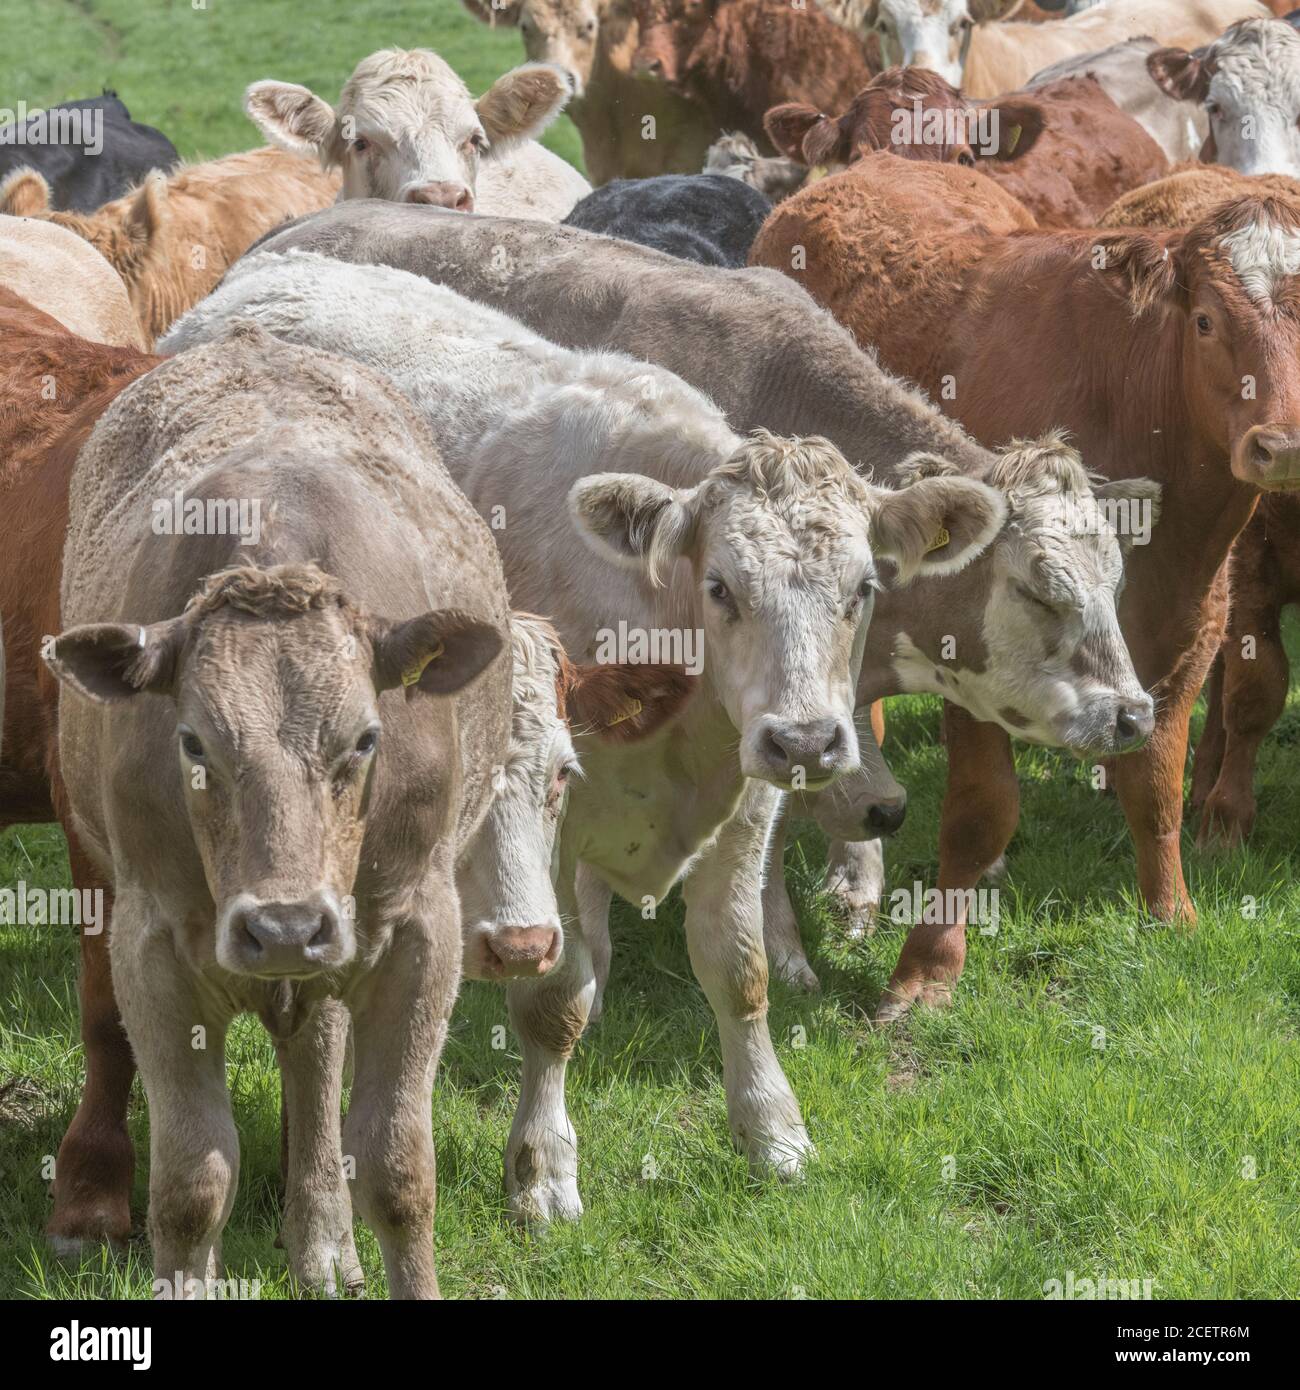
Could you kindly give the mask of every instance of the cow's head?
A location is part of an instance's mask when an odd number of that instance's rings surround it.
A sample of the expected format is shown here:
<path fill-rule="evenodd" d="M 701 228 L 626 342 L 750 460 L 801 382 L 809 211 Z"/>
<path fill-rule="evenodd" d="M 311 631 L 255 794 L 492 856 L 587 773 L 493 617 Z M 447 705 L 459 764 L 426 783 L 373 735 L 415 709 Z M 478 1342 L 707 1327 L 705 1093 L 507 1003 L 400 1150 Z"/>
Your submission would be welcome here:
<path fill-rule="evenodd" d="M 1221 204 L 1185 231 L 1100 234 L 1096 240 L 1103 273 L 1116 291 L 1126 296 L 1135 312 L 1175 315 L 1182 340 L 1182 372 L 1188 415 L 1202 437 L 1231 458 L 1231 471 L 1239 480 L 1261 489 L 1300 489 L 1300 196 L 1243 196 Z"/>
<path fill-rule="evenodd" d="M 1209 119 L 1209 135 L 1200 155 L 1203 162 L 1223 164 L 1247 174 L 1278 173 L 1300 178 L 1300 34 L 1286 22 L 1269 19 L 1247 19 L 1232 26 L 1221 38 L 1196 54 L 1177 48 L 1160 48 L 1148 56 L 1147 67 L 1157 85 L 1171 97 L 1203 106 Z"/>
<path fill-rule="evenodd" d="M 678 489 L 637 474 L 604 474 L 583 479 L 570 492 L 578 528 L 605 554 L 644 572 L 652 583 L 662 583 L 679 559 L 688 562 L 694 583 L 694 601 L 682 609 L 682 622 L 702 623 L 704 673 L 739 735 L 740 771 L 786 788 L 815 788 L 858 766 L 860 755 L 853 721 L 856 682 L 877 582 L 875 561 L 890 559 L 903 579 L 961 568 L 991 541 L 1006 514 L 999 494 L 979 483 L 957 478 L 928 479 L 896 493 L 870 486 L 825 439 L 784 440 L 759 430 L 693 489 Z"/>
<path fill-rule="evenodd" d="M 515 612 L 512 621 L 513 681 L 512 730 L 506 764 L 494 771 L 494 795 L 486 819 L 457 869 L 464 927 L 464 974 L 470 978 L 498 980 L 546 974 L 559 958 L 563 939 L 555 891 L 555 857 L 571 779 L 582 775 L 572 738 L 589 734 L 605 743 L 626 744 L 650 737 L 682 711 L 695 683 L 682 667 L 646 664 L 577 665 L 569 661 L 551 624 L 533 615 Z"/>
<path fill-rule="evenodd" d="M 788 103 L 769 109 L 764 118 L 765 130 L 781 153 L 810 167 L 842 169 L 879 150 L 908 158 L 977 166 L 985 159 L 1009 162 L 1028 154 L 1044 130 L 1047 117 L 1043 104 L 1031 95 L 1005 97 L 991 102 L 971 103 L 944 77 L 923 67 L 891 68 L 872 79 L 841 116 L 827 116 L 806 103 Z"/>
<path fill-rule="evenodd" d="M 365 615 L 348 601 L 336 580 L 311 565 L 227 569 L 210 577 L 180 616 L 144 627 L 106 622 L 69 629 L 56 639 L 47 663 L 64 684 L 98 702 L 125 701 L 149 693 L 169 696 L 176 706 L 175 755 L 194 841 L 216 910 L 215 960 L 231 973 L 258 976 L 305 976 L 340 968 L 355 956 L 357 945 L 350 903 L 358 868 L 375 768 L 385 758 L 379 694 L 404 687 L 410 700 L 454 694 L 476 678 L 500 651 L 504 637 L 496 626 L 455 610 L 432 611 L 399 623 Z"/>
<path fill-rule="evenodd" d="M 867 0 L 862 22 L 865 32 L 878 35 L 884 61 L 887 66 L 913 66 L 931 69 L 960 86 L 975 24 L 999 19 L 1016 7 L 1020 0 Z"/>
<path fill-rule="evenodd" d="M 632 9 L 638 24 L 638 46 L 633 55 L 632 66 L 635 73 L 658 79 L 679 88 L 684 84 L 693 52 L 712 22 L 719 0 L 632 0 Z"/>
<path fill-rule="evenodd" d="M 1141 478 L 1109 483 L 1090 482 L 1077 453 L 1057 435 L 1035 442 L 1016 442 L 998 456 L 988 479 L 1005 494 L 1009 515 L 1005 528 L 984 563 L 986 583 L 982 624 L 983 649 L 975 660 L 959 649 L 921 654 L 944 671 L 938 689 L 983 719 L 1030 741 L 1092 754 L 1112 754 L 1134 749 L 1151 733 L 1154 723 L 1153 703 L 1136 676 L 1116 614 L 1125 554 L 1133 544 L 1146 542 L 1159 512 L 1160 484 Z M 922 455 L 908 463 L 906 476 L 948 472 L 952 464 Z"/>
<path fill-rule="evenodd" d="M 559 66 L 571 76 L 576 96 L 581 95 L 590 81 L 596 56 L 601 21 L 610 4 L 610 0 L 461 0 L 466 8 L 479 20 L 491 26 L 519 27 L 527 56 L 531 61 Z"/>
<path fill-rule="evenodd" d="M 418 50 L 382 50 L 361 61 L 344 87 L 337 110 L 303 86 L 273 81 L 254 82 L 246 91 L 244 108 L 268 139 L 296 152 L 317 154 L 324 168 L 340 167 L 343 172 L 342 199 L 366 197 L 428 204 L 472 212 L 480 161 L 497 158 L 522 141 L 537 137 L 559 113 L 573 92 L 563 70 L 543 64 L 526 64 L 504 75 L 476 102 L 455 72 L 436 53 Z"/>

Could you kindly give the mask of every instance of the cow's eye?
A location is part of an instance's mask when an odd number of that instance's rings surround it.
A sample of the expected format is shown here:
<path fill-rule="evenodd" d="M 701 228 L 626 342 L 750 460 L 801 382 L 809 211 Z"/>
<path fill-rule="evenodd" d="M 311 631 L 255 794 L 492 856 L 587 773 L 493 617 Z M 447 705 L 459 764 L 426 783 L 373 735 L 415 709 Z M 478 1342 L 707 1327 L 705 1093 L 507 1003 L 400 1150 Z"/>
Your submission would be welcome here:
<path fill-rule="evenodd" d="M 717 602 L 725 604 L 732 602 L 729 589 L 721 579 L 715 577 L 708 580 L 708 593 Z"/>
<path fill-rule="evenodd" d="M 975 167 L 975 160 L 973 155 L 967 151 L 963 151 L 958 157 L 957 163 L 961 166 L 971 168 Z"/>
<path fill-rule="evenodd" d="M 1213 118 L 1219 117 L 1222 113 L 1220 105 L 1216 101 L 1208 100 L 1204 104 L 1204 108 L 1208 115 Z"/>
<path fill-rule="evenodd" d="M 1196 322 L 1197 332 L 1202 336 L 1207 336 L 1211 334 L 1213 329 L 1212 321 L 1208 315 L 1202 313 L 1197 315 Z"/>
<path fill-rule="evenodd" d="M 357 137 L 354 141 L 352 146 L 353 152 L 360 154 L 369 149 L 370 145 L 370 141 L 364 137 Z"/>
<path fill-rule="evenodd" d="M 366 729 L 358 739 L 355 745 L 355 751 L 358 755 L 366 756 L 373 752 L 377 746 L 377 731 L 373 729 Z"/>
<path fill-rule="evenodd" d="M 204 759 L 205 754 L 202 742 L 194 732 L 186 728 L 180 731 L 180 741 L 183 752 L 191 761 L 200 762 Z"/>

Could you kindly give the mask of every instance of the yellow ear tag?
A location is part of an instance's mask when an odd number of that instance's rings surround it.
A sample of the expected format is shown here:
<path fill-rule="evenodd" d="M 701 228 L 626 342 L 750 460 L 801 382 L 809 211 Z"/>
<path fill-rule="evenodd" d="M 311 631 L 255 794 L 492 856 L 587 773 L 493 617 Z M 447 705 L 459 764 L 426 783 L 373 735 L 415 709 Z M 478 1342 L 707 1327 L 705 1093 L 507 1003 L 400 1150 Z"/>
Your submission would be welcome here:
<path fill-rule="evenodd" d="M 949 531 L 945 528 L 941 527 L 935 537 L 926 548 L 925 553 L 930 553 L 936 550 L 940 549 L 949 544 L 951 538 Z"/>
<path fill-rule="evenodd" d="M 832 172 L 828 165 L 822 164 L 810 167 L 805 181 L 805 185 L 813 183 L 826 177 Z"/>
<path fill-rule="evenodd" d="M 643 704 L 640 700 L 634 699 L 628 709 L 611 721 L 606 727 L 611 728 L 629 719 L 634 718 L 642 712 Z"/>
<path fill-rule="evenodd" d="M 440 642 L 437 648 L 407 669 L 402 675 L 402 683 L 404 687 L 412 686 L 419 681 L 426 667 L 433 661 L 439 658 L 445 652 L 445 643 Z"/>
<path fill-rule="evenodd" d="M 1007 157 L 1013 155 L 1024 128 L 1018 124 L 1012 128 L 1005 152 Z"/>

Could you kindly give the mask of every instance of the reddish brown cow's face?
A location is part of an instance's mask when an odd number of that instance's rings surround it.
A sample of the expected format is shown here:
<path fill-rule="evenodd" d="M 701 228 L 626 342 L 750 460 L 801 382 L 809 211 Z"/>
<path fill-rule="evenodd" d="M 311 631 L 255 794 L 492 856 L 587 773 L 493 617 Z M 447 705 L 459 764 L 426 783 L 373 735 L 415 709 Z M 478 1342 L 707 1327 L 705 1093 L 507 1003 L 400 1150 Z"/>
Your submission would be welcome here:
<path fill-rule="evenodd" d="M 1157 308 L 1180 316 L 1185 391 L 1188 409 L 1201 433 L 1229 455 L 1234 477 L 1265 490 L 1300 490 L 1300 200 L 1253 197 L 1226 203 L 1184 233 L 1162 236 L 1122 234 L 1104 243 L 1108 269 L 1123 277 L 1136 309 Z"/>
<path fill-rule="evenodd" d="M 712 20 L 717 0 L 632 0 L 639 29 L 639 43 L 633 59 L 633 70 L 639 74 L 660 79 L 672 85 L 680 84 L 684 77 L 687 60 Z"/>

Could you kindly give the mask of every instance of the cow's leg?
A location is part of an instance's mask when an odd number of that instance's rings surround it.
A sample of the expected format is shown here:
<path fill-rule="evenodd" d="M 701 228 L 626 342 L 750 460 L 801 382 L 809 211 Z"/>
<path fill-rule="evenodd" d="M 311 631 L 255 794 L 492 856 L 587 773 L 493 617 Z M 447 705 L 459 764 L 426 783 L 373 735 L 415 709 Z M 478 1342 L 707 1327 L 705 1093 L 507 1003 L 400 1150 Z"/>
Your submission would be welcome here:
<path fill-rule="evenodd" d="M 79 982 L 80 1024 L 86 1063 L 86 1079 L 79 1105 L 58 1152 L 53 1186 L 54 1210 L 46 1232 L 55 1251 L 71 1255 L 86 1241 L 125 1242 L 130 1234 L 134 1149 L 127 1127 L 127 1105 L 136 1067 L 114 995 L 109 954 L 109 920 L 112 908 L 112 891 L 83 851 L 74 833 L 67 833 L 72 883 L 80 891 L 102 891 L 104 909 L 96 933 L 80 932 L 81 969 Z"/>
<path fill-rule="evenodd" d="M 1285 708 L 1290 678 L 1289 664 L 1281 636 L 1281 606 L 1273 606 L 1270 611 L 1249 615 L 1226 640 L 1219 656 L 1223 665 L 1222 724 L 1224 744 L 1218 775 L 1203 808 L 1198 846 L 1237 846 L 1252 832 L 1256 811 L 1253 782 L 1259 748 Z M 1245 660 L 1239 635 L 1247 633 L 1255 637 L 1255 659 Z"/>
<path fill-rule="evenodd" d="M 363 1278 L 353 1239 L 351 1201 L 342 1166 L 340 1116 L 343 1065 L 349 1019 L 345 1008 L 335 999 L 320 1002 L 300 1029 L 276 1047 L 281 1072 L 283 1104 L 288 1135 L 283 1236 L 291 1272 L 298 1283 L 333 1296 L 362 1288 Z"/>
<path fill-rule="evenodd" d="M 1207 709 L 1204 727 L 1194 754 L 1190 804 L 1193 811 L 1199 814 L 1219 777 L 1226 739 L 1223 718 L 1224 655 L 1222 649 L 1215 659 L 1205 687 Z"/>
<path fill-rule="evenodd" d="M 773 1170 L 782 1176 L 797 1177 L 812 1146 L 793 1093 L 776 1056 L 767 1024 L 767 958 L 764 950 L 761 875 L 764 847 L 780 793 L 766 783 L 748 781 L 738 807 L 684 882 L 687 944 L 693 969 L 712 1007 L 719 1027 L 729 1119 L 733 1138 L 756 1171 Z"/>
<path fill-rule="evenodd" d="M 513 981 L 506 990 L 512 1022 L 521 1043 L 523 1060 L 519 1100 L 505 1154 L 505 1187 L 512 1217 L 522 1223 L 578 1218 L 582 1212 L 577 1179 L 577 1141 L 565 1104 L 566 1063 L 585 1029 L 597 988 L 591 957 L 581 925 L 567 932 L 559 964 L 541 978 Z M 576 914 L 573 865 L 562 867 L 557 886 L 563 920 L 571 920 Z"/>
<path fill-rule="evenodd" d="M 915 1002 L 941 1007 L 951 1001 L 951 988 L 963 971 L 966 948 L 965 895 L 1002 856 L 1019 820 L 1019 792 L 1010 740 L 998 726 L 977 721 L 965 711 L 946 703 L 944 709 L 948 756 L 948 778 L 941 818 L 939 886 L 945 905 L 938 922 L 913 924 L 876 1012 L 877 1022 L 890 1022 L 901 1016 Z"/>
<path fill-rule="evenodd" d="M 770 838 L 762 898 L 763 933 L 769 968 L 780 979 L 796 988 L 812 992 L 820 991 L 820 983 L 806 956 L 800 933 L 798 921 L 786 884 L 784 855 L 791 812 L 789 799 L 785 798 L 777 814 Z"/>
<path fill-rule="evenodd" d="M 578 863 L 575 880 L 577 911 L 582 936 L 590 955 L 596 983 L 595 997 L 590 1010 L 588 1024 L 597 1021 L 603 1009 L 603 998 L 611 966 L 612 951 L 609 920 L 613 897 L 612 890 L 586 865 Z"/>
<path fill-rule="evenodd" d="M 432 1239 L 436 1188 L 431 1122 L 431 1099 L 434 1074 L 458 988 L 461 953 L 459 905 L 450 884 L 434 881 L 423 886 L 419 912 L 394 923 L 389 947 L 349 1001 L 353 1019 L 354 1075 L 350 1106 L 344 1127 L 343 1152 L 355 1161 L 354 1197 L 357 1209 L 376 1234 L 382 1251 L 391 1299 L 438 1298 Z"/>
<path fill-rule="evenodd" d="M 873 933 L 884 889 L 884 865 L 883 842 L 879 839 L 866 841 L 829 841 L 825 891 L 835 899 L 846 919 L 848 937 L 857 938 Z"/>
<path fill-rule="evenodd" d="M 202 1281 L 220 1276 L 220 1236 L 234 1201 L 239 1171 L 239 1146 L 224 1075 L 224 1040 L 229 1018 L 224 1006 L 205 994 L 198 978 L 178 960 L 170 928 L 145 892 L 119 885 L 111 946 L 114 979 L 121 1011 L 146 1091 L 150 1122 L 150 1181 L 149 1226 L 154 1255 L 155 1291 L 161 1297 L 204 1297 Z"/>

